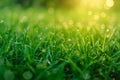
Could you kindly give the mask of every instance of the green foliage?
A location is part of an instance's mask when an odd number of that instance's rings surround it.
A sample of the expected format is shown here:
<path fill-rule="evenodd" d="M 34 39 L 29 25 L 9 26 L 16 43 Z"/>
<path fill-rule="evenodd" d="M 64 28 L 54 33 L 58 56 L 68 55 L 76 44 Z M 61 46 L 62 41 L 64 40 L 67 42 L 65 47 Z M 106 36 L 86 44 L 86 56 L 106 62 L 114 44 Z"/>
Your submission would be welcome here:
<path fill-rule="evenodd" d="M 113 80 L 111 79 L 119 80 L 120 78 L 120 41 L 120 29 L 119 20 L 120 16 L 119 13 L 115 14 L 116 13 L 109 12 L 91 11 L 91 15 L 88 15 L 86 11 L 83 10 L 81 13 L 77 13 L 77 11 L 62 11 L 56 10 L 56 13 L 52 8 L 52 12 L 48 10 L 36 9 L 31 8 L 27 10 L 24 10 L 17 8 L 8 9 L 4 9 L 0 10 L 0 66 L 0 80 L 31 80 L 68 80 Z"/>
<path fill-rule="evenodd" d="M 0 0 L 0 7 L 9 6 L 11 6 L 15 4 L 15 0 Z"/>
<path fill-rule="evenodd" d="M 22 6 L 23 7 L 29 7 L 33 6 L 46 7 L 58 7 L 67 8 L 71 8 L 77 4 L 77 0 L 4 0 L 0 1 L 0 4 L 1 2 L 0 6 L 5 6 L 18 5 L 18 4 Z"/>

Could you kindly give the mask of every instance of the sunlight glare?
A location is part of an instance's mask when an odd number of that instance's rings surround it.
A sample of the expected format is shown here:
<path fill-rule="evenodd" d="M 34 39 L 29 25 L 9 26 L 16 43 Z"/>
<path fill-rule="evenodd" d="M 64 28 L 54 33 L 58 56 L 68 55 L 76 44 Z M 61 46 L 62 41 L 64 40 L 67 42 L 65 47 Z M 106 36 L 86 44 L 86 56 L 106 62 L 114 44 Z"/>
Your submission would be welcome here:
<path fill-rule="evenodd" d="M 84 6 L 92 8 L 102 8 L 103 2 L 105 1 L 101 0 L 81 0 L 82 6 Z"/>
<path fill-rule="evenodd" d="M 114 3 L 114 1 L 112 0 L 106 0 L 106 6 L 109 7 L 113 7 Z"/>

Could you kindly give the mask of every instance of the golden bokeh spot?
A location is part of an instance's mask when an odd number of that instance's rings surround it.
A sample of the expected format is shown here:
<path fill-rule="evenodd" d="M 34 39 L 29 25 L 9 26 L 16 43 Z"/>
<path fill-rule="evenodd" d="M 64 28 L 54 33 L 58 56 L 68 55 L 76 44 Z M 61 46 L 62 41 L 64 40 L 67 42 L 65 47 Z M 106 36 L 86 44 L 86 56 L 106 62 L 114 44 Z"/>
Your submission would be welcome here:
<path fill-rule="evenodd" d="M 114 1 L 112 0 L 106 0 L 106 6 L 109 7 L 113 7 L 114 5 Z"/>

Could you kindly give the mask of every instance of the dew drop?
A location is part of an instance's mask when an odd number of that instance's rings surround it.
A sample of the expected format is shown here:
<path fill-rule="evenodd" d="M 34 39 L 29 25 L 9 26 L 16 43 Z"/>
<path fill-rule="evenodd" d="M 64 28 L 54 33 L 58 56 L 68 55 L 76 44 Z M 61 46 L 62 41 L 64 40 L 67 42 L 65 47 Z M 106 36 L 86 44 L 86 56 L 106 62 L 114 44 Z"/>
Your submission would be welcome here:
<path fill-rule="evenodd" d="M 23 76 L 25 80 L 30 80 L 32 77 L 33 76 L 31 72 L 29 71 L 27 71 L 23 73 Z"/>

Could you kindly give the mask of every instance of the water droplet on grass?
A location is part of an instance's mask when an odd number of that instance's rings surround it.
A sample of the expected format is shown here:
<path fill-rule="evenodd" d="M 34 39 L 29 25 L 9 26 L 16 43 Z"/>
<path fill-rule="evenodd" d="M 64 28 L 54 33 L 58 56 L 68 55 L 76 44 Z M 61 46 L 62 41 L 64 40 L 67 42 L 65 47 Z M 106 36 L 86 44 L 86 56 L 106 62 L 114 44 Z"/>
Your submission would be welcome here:
<path fill-rule="evenodd" d="M 106 32 L 109 32 L 111 30 L 107 29 Z"/>
<path fill-rule="evenodd" d="M 0 20 L 0 23 L 3 23 L 4 21 L 5 20 Z"/>
<path fill-rule="evenodd" d="M 23 75 L 24 79 L 29 80 L 31 79 L 33 75 L 32 74 L 30 71 L 27 71 L 23 73 Z"/>
<path fill-rule="evenodd" d="M 99 19 L 99 15 L 94 15 L 94 20 L 98 20 Z"/>
<path fill-rule="evenodd" d="M 46 49 L 42 49 L 42 52 L 46 52 Z"/>
<path fill-rule="evenodd" d="M 91 76 L 90 75 L 88 72 L 85 72 L 85 75 L 84 73 L 83 77 L 85 80 L 89 80 Z"/>
<path fill-rule="evenodd" d="M 70 42 L 71 40 L 69 37 L 68 41 Z"/>

